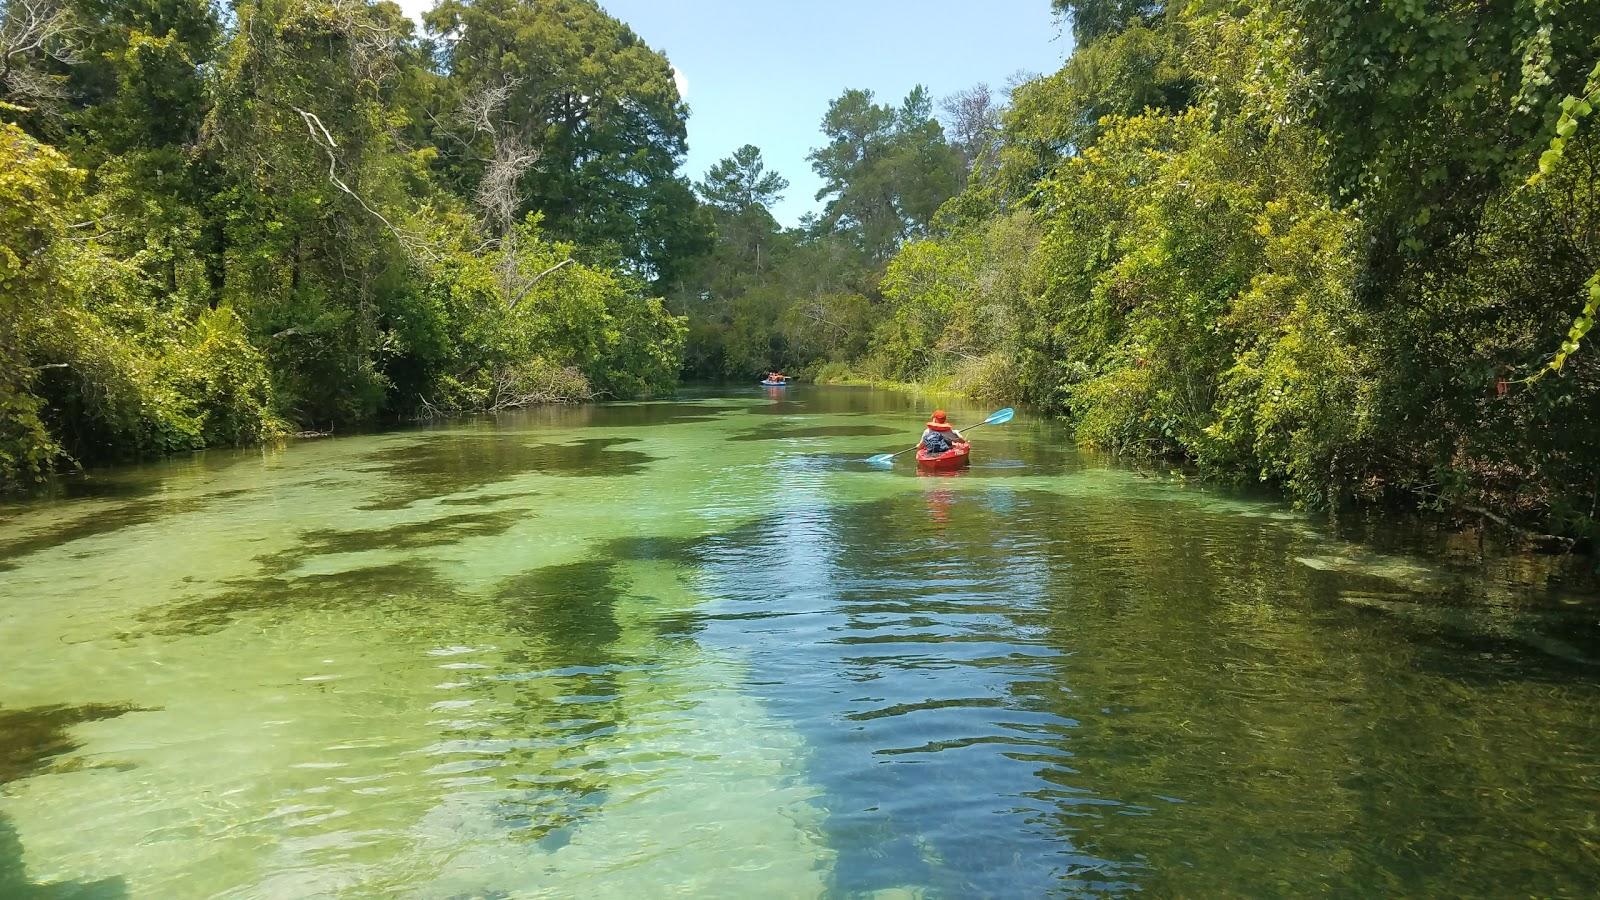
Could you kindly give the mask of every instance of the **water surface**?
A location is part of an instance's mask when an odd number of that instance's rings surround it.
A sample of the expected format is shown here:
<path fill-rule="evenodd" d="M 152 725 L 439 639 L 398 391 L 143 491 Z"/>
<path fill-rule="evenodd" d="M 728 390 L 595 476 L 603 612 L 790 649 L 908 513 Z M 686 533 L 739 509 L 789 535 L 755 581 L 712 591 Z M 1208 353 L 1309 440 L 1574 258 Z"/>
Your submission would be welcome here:
<path fill-rule="evenodd" d="M 1600 604 L 1573 565 L 1447 546 L 1421 531 L 1381 524 L 1354 538 L 1276 503 L 1077 453 L 1057 426 L 1028 419 L 976 434 L 975 467 L 950 478 L 865 466 L 861 458 L 914 441 L 925 407 L 899 394 L 799 387 L 731 391 L 671 402 L 556 409 L 101 472 L 60 499 L 0 507 L 0 896 L 156 897 L 888 896 L 1181 895 L 1596 895 L 1600 880 Z M 958 424 L 989 411 L 953 407 Z"/>

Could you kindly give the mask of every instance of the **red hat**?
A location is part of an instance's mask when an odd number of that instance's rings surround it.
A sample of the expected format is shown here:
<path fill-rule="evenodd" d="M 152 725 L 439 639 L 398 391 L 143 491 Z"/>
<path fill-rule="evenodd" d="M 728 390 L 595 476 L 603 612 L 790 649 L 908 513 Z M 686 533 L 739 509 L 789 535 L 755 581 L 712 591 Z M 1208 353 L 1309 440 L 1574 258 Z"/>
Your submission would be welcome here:
<path fill-rule="evenodd" d="M 938 409 L 932 413 L 932 420 L 938 422 L 945 422 L 947 418 L 945 411 Z"/>
<path fill-rule="evenodd" d="M 931 430 L 941 432 L 949 432 L 954 430 L 946 421 L 946 413 L 942 410 L 935 410 L 930 421 L 927 423 L 926 427 Z"/>

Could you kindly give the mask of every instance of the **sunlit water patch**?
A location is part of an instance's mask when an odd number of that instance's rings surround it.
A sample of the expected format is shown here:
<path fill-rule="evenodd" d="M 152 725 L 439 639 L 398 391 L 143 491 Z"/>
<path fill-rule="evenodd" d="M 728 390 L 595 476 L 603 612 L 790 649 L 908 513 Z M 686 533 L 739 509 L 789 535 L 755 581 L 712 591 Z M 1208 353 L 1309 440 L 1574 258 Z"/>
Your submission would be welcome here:
<path fill-rule="evenodd" d="M 101 472 L 57 499 L 5 507 L 0 522 L 0 638 L 8 652 L 0 696 L 0 896 L 182 897 L 385 896 L 910 896 L 1406 894 L 1592 895 L 1600 886 L 1600 617 L 1590 583 L 1549 562 L 1433 554 L 1401 530 L 1352 540 L 1279 504 L 1195 485 L 1178 473 L 1113 464 L 1074 451 L 1060 428 L 1033 419 L 975 433 L 974 466 L 948 477 L 921 477 L 906 456 L 885 468 L 863 460 L 914 442 L 927 409 L 901 394 L 799 387 L 709 393 L 673 402 L 562 408 Z M 987 411 L 950 403 L 956 422 L 979 421 Z"/>

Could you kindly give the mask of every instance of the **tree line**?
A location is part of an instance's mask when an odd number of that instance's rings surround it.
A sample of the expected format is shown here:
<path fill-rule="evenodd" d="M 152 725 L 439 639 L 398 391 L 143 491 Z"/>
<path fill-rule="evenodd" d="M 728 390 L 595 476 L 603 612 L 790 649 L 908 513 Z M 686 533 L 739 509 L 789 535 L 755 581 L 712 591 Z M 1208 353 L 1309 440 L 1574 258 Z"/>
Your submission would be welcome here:
<path fill-rule="evenodd" d="M 666 59 L 590 0 L 439 0 L 420 31 L 391 3 L 350 0 L 0 0 L 0 480 L 16 484 L 71 462 L 252 440 L 277 432 L 560 399 L 658 394 L 682 376 L 744 380 L 777 367 L 816 378 L 928 383 L 1064 414 L 1091 446 L 1188 459 L 1215 476 L 1271 482 L 1311 506 L 1401 498 L 1560 534 L 1592 535 L 1600 494 L 1600 364 L 1583 346 L 1600 302 L 1600 150 L 1591 109 L 1600 102 L 1600 10 L 1593 1 L 1265 0 L 1170 5 L 1150 0 L 1053 0 L 1076 45 L 1060 71 L 935 99 L 923 87 L 898 100 L 851 88 L 831 102 L 809 161 L 822 183 L 819 211 L 786 229 L 770 213 L 789 182 L 747 144 L 692 182 L 681 173 L 688 113 Z"/>
<path fill-rule="evenodd" d="M 633 396 L 669 390 L 678 377 L 686 324 L 664 308 L 659 287 L 708 244 L 691 186 L 680 174 L 687 114 L 666 59 L 588 0 L 440 0 L 428 14 L 424 34 L 392 2 L 333 0 L 3 0 L 0 4 L 0 485 L 25 483 L 72 464 L 256 440 L 288 430 L 344 428 L 396 416 L 503 408 L 541 400 Z"/>
<path fill-rule="evenodd" d="M 939 116 L 919 91 L 895 109 L 853 90 L 832 104 L 812 164 L 824 180 L 825 213 L 785 232 L 760 215 L 767 194 L 719 192 L 729 173 L 758 173 L 750 147 L 716 169 L 700 191 L 715 195 L 716 244 L 699 279 L 669 298 L 690 320 L 689 364 L 703 372 L 788 371 L 938 385 L 997 400 L 1022 400 L 1069 417 L 1081 442 L 1116 451 L 1188 459 L 1213 476 L 1273 483 L 1309 506 L 1400 500 L 1542 532 L 1590 538 L 1600 509 L 1600 360 L 1582 347 L 1600 304 L 1600 150 L 1591 110 L 1600 103 L 1600 7 L 1590 0 L 1560 3 L 1279 0 L 1169 4 L 1147 0 L 1055 0 L 1075 39 L 1074 53 L 1058 72 L 1017 82 L 998 95 L 980 86 L 947 99 Z M 768 195 L 782 181 L 763 175 Z"/>

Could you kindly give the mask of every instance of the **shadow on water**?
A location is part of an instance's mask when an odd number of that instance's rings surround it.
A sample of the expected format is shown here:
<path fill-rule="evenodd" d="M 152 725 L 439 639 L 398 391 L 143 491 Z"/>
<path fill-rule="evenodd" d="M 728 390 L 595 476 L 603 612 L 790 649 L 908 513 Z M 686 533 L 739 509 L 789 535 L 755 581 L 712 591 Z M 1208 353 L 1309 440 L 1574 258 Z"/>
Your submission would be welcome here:
<path fill-rule="evenodd" d="M 445 506 L 492 506 L 525 499 L 537 495 L 532 492 L 507 492 L 494 494 L 479 494 L 463 497 L 449 497 L 438 500 L 439 504 Z"/>
<path fill-rule="evenodd" d="M 401 523 L 385 527 L 366 529 L 313 529 L 301 532 L 297 547 L 261 558 L 265 571 L 277 573 L 291 571 L 315 556 L 390 550 L 409 550 L 453 544 L 467 538 L 500 534 L 536 513 L 526 510 L 512 509 L 487 512 L 459 513 L 426 520 Z"/>
<path fill-rule="evenodd" d="M 163 489 L 171 478 L 178 476 L 193 479 L 213 475 L 256 456 L 259 450 L 237 450 L 220 448 L 179 454 L 144 462 L 100 465 L 76 472 L 55 475 L 17 498 L 8 497 L 0 501 L 0 519 L 12 507 L 25 506 L 38 501 L 93 500 L 131 500 L 151 495 Z"/>
<path fill-rule="evenodd" d="M 72 727 L 84 723 L 112 719 L 131 712 L 150 711 L 142 708 L 124 704 L 86 704 L 77 706 L 57 705 L 12 709 L 0 708 L 0 786 L 43 772 L 52 758 L 76 751 L 82 744 L 69 733 Z"/>
<path fill-rule="evenodd" d="M 550 851 L 565 845 L 582 825 L 620 795 L 649 793 L 654 771 L 677 755 L 693 753 L 692 747 L 650 750 L 650 764 L 642 769 L 630 758 L 644 734 L 659 742 L 665 737 L 661 721 L 638 722 L 640 716 L 660 715 L 659 707 L 692 703 L 692 693 L 703 686 L 674 672 L 694 628 L 682 615 L 653 616 L 642 634 L 619 621 L 619 603 L 650 610 L 659 598 L 640 595 L 620 569 L 632 561 L 686 559 L 681 550 L 656 542 L 618 541 L 588 560 L 530 570 L 505 582 L 492 596 L 492 606 L 521 640 L 504 654 L 505 671 L 476 680 L 476 692 L 510 698 L 506 711 L 458 732 L 448 744 L 451 766 L 480 773 L 497 772 L 501 788 L 491 814 L 498 829 Z"/>
<path fill-rule="evenodd" d="M 122 877 L 114 877 L 92 881 L 34 882 L 29 879 L 24 864 L 24 849 L 14 827 L 5 816 L 0 816 L 0 896 L 10 900 L 120 900 L 131 896 Z"/>
<path fill-rule="evenodd" d="M 206 633 L 224 628 L 244 615 L 266 614 L 280 620 L 302 615 L 307 611 L 375 607 L 397 611 L 426 609 L 429 604 L 448 602 L 456 591 L 429 566 L 415 561 L 387 561 L 331 573 L 294 574 L 310 562 L 321 557 L 370 553 L 394 553 L 450 545 L 469 538 L 499 535 L 537 513 L 516 509 L 484 512 L 463 512 L 375 528 L 351 529 L 312 529 L 301 532 L 295 544 L 281 551 L 257 557 L 258 573 L 224 583 L 223 589 L 153 610 L 144 618 L 150 629 L 122 636 L 132 641 L 147 634 L 178 635 Z"/>
<path fill-rule="evenodd" d="M 887 392 L 865 387 L 823 386 L 794 384 L 784 388 L 763 388 L 752 385 L 749 396 L 762 401 L 743 410 L 749 414 L 795 416 L 810 415 L 845 415 L 904 416 L 908 430 L 921 425 L 922 419 L 933 408 L 928 398 L 900 392 Z"/>
<path fill-rule="evenodd" d="M 653 458 L 648 453 L 615 448 L 638 441 L 632 438 L 595 438 L 566 443 L 530 443 L 525 436 L 514 433 L 430 434 L 419 433 L 410 444 L 372 454 L 370 468 L 387 476 L 395 488 L 361 509 L 368 510 L 389 510 L 403 508 L 419 500 L 448 495 L 532 473 L 592 477 L 614 477 L 640 474 Z"/>
<path fill-rule="evenodd" d="M 417 561 L 384 562 L 331 573 L 293 574 L 315 559 L 333 555 L 412 550 L 451 545 L 468 538 L 501 534 L 533 514 L 524 510 L 499 510 L 490 512 L 460 513 L 372 529 L 313 529 L 302 532 L 293 547 L 258 557 L 258 574 L 224 583 L 224 588 L 152 611 L 146 618 L 149 629 L 122 635 L 128 641 L 148 635 L 204 634 L 224 628 L 243 617 L 265 615 L 278 622 L 313 611 L 368 608 L 398 615 L 413 613 L 428 616 L 430 607 L 443 608 L 467 600 L 428 565 Z M 557 658 L 591 653 L 615 638 L 618 632 L 610 607 L 615 598 L 613 569 L 618 560 L 658 559 L 670 543 L 651 539 L 628 539 L 614 542 L 590 561 L 534 570 L 508 582 L 497 595 L 496 604 L 505 611 L 508 626 L 532 639 L 552 634 L 547 652 Z M 670 548 L 675 561 L 687 560 L 682 547 Z M 552 666 L 569 664 L 558 659 Z"/>
<path fill-rule="evenodd" d="M 248 494 L 246 489 L 213 492 L 200 496 L 173 498 L 146 495 L 42 528 L 29 531 L 10 539 L 0 539 L 0 572 L 15 569 L 22 558 L 30 554 L 86 539 L 198 510 L 212 504 Z"/>
<path fill-rule="evenodd" d="M 48 772 L 51 759 L 76 751 L 81 745 L 69 732 L 77 724 L 113 718 L 139 709 L 128 705 L 87 704 L 79 706 L 58 705 L 8 710 L 0 707 L 0 786 L 28 777 Z M 0 815 L 0 897 L 22 900 L 66 900 L 71 897 L 86 900 L 115 900 L 129 896 L 123 878 L 110 878 L 93 881 L 36 883 L 28 878 L 24 862 L 24 849 L 15 829 L 6 817 Z"/>
<path fill-rule="evenodd" d="M 510 768 L 509 786 L 518 789 L 498 802 L 493 814 L 502 827 L 551 851 L 565 844 L 586 819 L 604 807 L 614 787 L 604 755 L 587 755 L 584 765 L 561 764 L 572 753 L 585 745 L 602 744 L 623 730 L 628 716 L 618 675 L 629 666 L 618 655 L 617 643 L 623 633 L 614 613 L 620 594 L 611 563 L 600 560 L 541 568 L 511 579 L 497 592 L 493 601 L 512 630 L 524 640 L 505 656 L 511 673 L 498 680 L 514 686 L 510 712 L 490 728 L 479 729 L 467 747 L 482 763 Z M 518 736 L 512 745 L 502 739 L 508 733 Z"/>
<path fill-rule="evenodd" d="M 18 498 L 0 498 L 0 523 L 4 523 L 12 511 L 26 512 L 38 509 L 41 502 L 92 501 L 93 512 L 0 539 L 0 572 L 16 569 L 19 560 L 28 554 L 192 511 L 250 493 L 242 489 L 192 493 L 176 497 L 167 494 L 168 481 L 175 476 L 203 480 L 250 457 L 249 452 L 218 450 L 185 454 L 154 462 L 91 469 L 85 472 L 51 478 L 43 486 Z M 70 513 L 71 507 L 62 503 L 61 510 Z"/>
<path fill-rule="evenodd" d="M 463 426 L 485 426 L 504 431 L 536 432 L 542 429 L 617 428 L 682 424 L 709 421 L 726 414 L 742 410 L 745 405 L 719 396 L 690 402 L 670 400 L 654 401 L 622 401 L 534 406 L 468 419 L 446 419 L 420 427 L 414 431 L 422 434 L 435 429 L 457 430 Z"/>
<path fill-rule="evenodd" d="M 634 403 L 615 402 L 595 405 L 585 424 L 591 427 L 632 427 L 666 425 L 710 421 L 722 415 L 739 410 L 742 406 L 713 403 L 642 402 Z"/>
<path fill-rule="evenodd" d="M 402 562 L 361 567 L 335 573 L 298 575 L 268 574 L 227 582 L 222 590 L 159 608 L 144 617 L 146 628 L 121 635 L 127 642 L 150 636 L 179 636 L 216 632 L 247 616 L 264 616 L 270 622 L 286 621 L 310 612 L 362 610 L 372 617 L 416 619 L 429 617 L 456 595 L 455 588 L 424 563 Z M 285 565 L 287 557 L 268 557 L 268 565 Z"/>
<path fill-rule="evenodd" d="M 623 633 L 615 617 L 615 605 L 621 595 L 615 584 L 613 562 L 602 556 L 586 561 L 537 569 L 514 578 L 499 591 L 496 599 L 512 629 L 526 638 L 525 662 L 536 658 L 543 668 L 563 668 L 571 666 L 604 665 L 614 661 L 606 658 L 606 651 Z"/>

